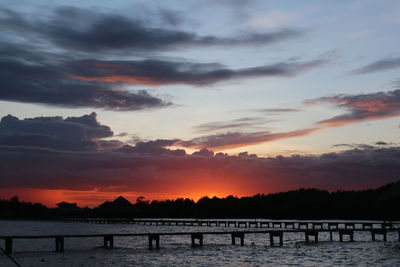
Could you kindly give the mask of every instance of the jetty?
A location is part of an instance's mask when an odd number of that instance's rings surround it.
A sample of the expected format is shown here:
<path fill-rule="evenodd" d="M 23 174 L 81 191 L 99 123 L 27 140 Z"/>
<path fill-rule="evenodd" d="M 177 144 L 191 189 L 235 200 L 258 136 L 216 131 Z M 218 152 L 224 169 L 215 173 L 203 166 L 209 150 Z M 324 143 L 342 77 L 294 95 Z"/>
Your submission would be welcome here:
<path fill-rule="evenodd" d="M 400 228 L 400 222 L 394 221 L 357 221 L 333 220 L 329 221 L 309 220 L 276 220 L 254 219 L 172 219 L 168 218 L 164 219 L 158 219 L 124 218 L 115 218 L 111 219 L 103 218 L 79 218 L 66 220 L 67 222 L 82 223 L 111 224 L 129 224 L 174 226 L 217 226 L 241 228 L 273 228 L 296 229 L 365 229 L 381 228 L 388 229 L 395 229 Z"/>
<path fill-rule="evenodd" d="M 319 242 L 319 234 L 325 232 L 329 232 L 330 241 L 334 241 L 334 235 L 339 237 L 339 242 L 344 242 L 346 240 L 353 243 L 355 239 L 355 233 L 360 232 L 371 232 L 371 241 L 376 241 L 378 236 L 381 241 L 387 241 L 387 234 L 390 232 L 398 232 L 398 240 L 400 243 L 400 230 L 391 228 L 379 228 L 361 229 L 351 228 L 344 229 L 337 228 L 333 229 L 276 229 L 262 230 L 220 231 L 207 231 L 185 232 L 165 232 L 143 233 L 114 233 L 92 234 L 76 234 L 54 235 L 12 235 L 0 236 L 0 240 L 4 240 L 5 246 L 5 253 L 9 255 L 13 252 L 13 241 L 19 239 L 26 239 L 30 240 L 41 239 L 47 239 L 55 243 L 55 252 L 63 252 L 68 239 L 79 238 L 96 238 L 97 243 L 99 238 L 103 239 L 102 246 L 106 248 L 113 248 L 116 240 L 120 237 L 143 237 L 148 239 L 148 249 L 161 249 L 161 237 L 174 236 L 188 236 L 192 247 L 202 246 L 205 244 L 204 240 L 204 236 L 209 235 L 226 235 L 230 236 L 232 245 L 236 244 L 238 238 L 242 247 L 245 243 L 245 236 L 251 234 L 258 234 L 266 236 L 266 241 L 269 237 L 269 243 L 271 247 L 276 245 L 282 246 L 284 243 L 284 234 L 296 233 L 304 237 L 304 242 L 309 243 L 312 238 L 314 242 Z"/>

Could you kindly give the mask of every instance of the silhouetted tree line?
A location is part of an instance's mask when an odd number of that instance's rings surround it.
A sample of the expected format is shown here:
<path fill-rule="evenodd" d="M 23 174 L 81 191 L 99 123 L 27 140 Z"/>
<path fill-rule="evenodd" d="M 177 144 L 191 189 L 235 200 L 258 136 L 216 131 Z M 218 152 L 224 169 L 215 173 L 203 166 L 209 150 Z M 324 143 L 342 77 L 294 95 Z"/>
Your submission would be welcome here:
<path fill-rule="evenodd" d="M 0 218 L 5 219 L 24 219 L 28 218 L 41 219 L 46 219 L 54 217 L 54 211 L 39 203 L 24 202 L 20 201 L 16 195 L 9 200 L 0 200 Z"/>
<path fill-rule="evenodd" d="M 64 217 L 96 217 L 119 218 L 127 217 L 182 218 L 259 218 L 282 219 L 367 219 L 400 220 L 400 182 L 386 185 L 379 188 L 359 191 L 341 191 L 331 192 L 315 189 L 303 189 L 267 195 L 259 194 L 249 197 L 239 197 L 229 196 L 224 198 L 212 197 L 214 198 L 203 197 L 196 202 L 190 199 L 179 198 L 174 200 L 154 201 L 146 201 L 143 197 L 139 197 L 134 205 L 122 197 L 118 197 L 115 201 L 102 203 L 99 207 L 92 209 L 82 209 L 78 212 L 71 213 L 57 209 L 50 209 L 40 204 L 36 204 L 21 202 L 17 199 L 5 200 L 0 201 L 0 215 L 19 218 L 26 217 L 36 218 L 45 217 L 57 218 Z"/>

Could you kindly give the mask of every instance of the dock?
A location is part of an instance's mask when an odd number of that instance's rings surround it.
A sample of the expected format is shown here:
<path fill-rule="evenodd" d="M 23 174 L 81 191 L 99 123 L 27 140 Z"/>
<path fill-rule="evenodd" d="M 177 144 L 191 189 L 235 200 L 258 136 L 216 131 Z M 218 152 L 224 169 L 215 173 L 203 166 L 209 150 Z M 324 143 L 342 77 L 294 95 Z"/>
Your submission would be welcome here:
<path fill-rule="evenodd" d="M 376 221 L 326 221 L 304 220 L 292 220 L 288 221 L 284 220 L 245 219 L 176 219 L 149 219 L 131 218 L 133 219 L 121 218 L 107 219 L 101 218 L 81 218 L 77 219 L 70 219 L 69 222 L 82 223 L 111 224 L 131 224 L 163 226 L 196 226 L 200 227 L 205 226 L 218 226 L 240 228 L 248 228 L 297 229 L 366 229 L 381 228 L 388 229 L 393 229 L 400 228 L 400 222 Z"/>
<path fill-rule="evenodd" d="M 268 230 L 252 230 L 230 231 L 221 231 L 171 232 L 137 233 L 115 233 L 93 234 L 77 234 L 55 235 L 24 235 L 0 236 L 0 240 L 4 240 L 5 248 L 5 253 L 9 255 L 13 252 L 13 241 L 19 239 L 26 239 L 30 240 L 39 239 L 48 239 L 55 243 L 54 252 L 63 252 L 68 239 L 77 238 L 103 238 L 102 246 L 105 248 L 113 248 L 116 240 L 120 237 L 143 237 L 148 239 L 148 249 L 161 249 L 161 239 L 170 236 L 188 236 L 192 247 L 202 246 L 205 244 L 204 239 L 204 235 L 226 235 L 230 236 L 232 245 L 236 244 L 238 238 L 242 247 L 245 243 L 245 236 L 251 234 L 258 234 L 266 236 L 266 241 L 269 237 L 269 243 L 271 247 L 276 245 L 283 246 L 284 242 L 284 235 L 290 233 L 296 233 L 304 237 L 306 243 L 310 243 L 310 236 L 314 241 L 312 242 L 319 242 L 319 234 L 323 232 L 329 232 L 330 241 L 334 241 L 333 235 L 339 236 L 339 242 L 344 242 L 345 238 L 350 242 L 354 242 L 355 238 L 355 233 L 360 232 L 371 232 L 371 241 L 376 241 L 378 236 L 383 242 L 387 242 L 387 234 L 390 232 L 398 232 L 398 241 L 400 242 L 400 229 L 377 228 L 363 229 L 343 229 L 337 228 L 335 229 L 284 229 L 278 230 L 274 229 Z"/>

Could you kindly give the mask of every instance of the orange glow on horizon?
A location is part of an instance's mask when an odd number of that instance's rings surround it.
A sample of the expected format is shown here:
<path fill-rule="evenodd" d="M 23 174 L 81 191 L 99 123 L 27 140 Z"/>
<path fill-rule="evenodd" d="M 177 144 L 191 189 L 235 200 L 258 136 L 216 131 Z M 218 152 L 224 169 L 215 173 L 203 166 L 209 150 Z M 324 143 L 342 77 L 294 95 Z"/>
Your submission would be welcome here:
<path fill-rule="evenodd" d="M 251 184 L 244 178 L 247 174 L 238 172 L 234 173 L 228 172 L 214 168 L 213 174 L 208 171 L 197 171 L 193 173 L 175 173 L 171 176 L 164 175 L 163 180 L 154 181 L 150 184 L 142 185 L 138 191 L 134 191 L 130 189 L 137 186 L 130 185 L 118 186 L 118 185 L 92 190 L 43 189 L 21 188 L 16 188 L 0 189 L 0 199 L 9 199 L 14 196 L 18 196 L 22 201 L 38 202 L 50 207 L 56 207 L 57 203 L 64 201 L 72 203 L 76 203 L 80 207 L 96 207 L 100 204 L 106 201 L 111 201 L 119 196 L 123 196 L 132 203 L 136 203 L 136 199 L 140 196 L 146 197 L 144 199 L 149 201 L 158 200 L 174 200 L 178 198 L 188 198 L 197 201 L 203 197 L 214 197 L 222 198 L 231 195 L 239 197 L 250 196 L 260 193 L 268 193 L 275 192 L 280 189 L 263 181 L 263 186 L 254 180 Z M 259 192 L 263 188 L 268 188 L 268 192 Z M 162 182 L 168 179 L 167 183 Z"/>

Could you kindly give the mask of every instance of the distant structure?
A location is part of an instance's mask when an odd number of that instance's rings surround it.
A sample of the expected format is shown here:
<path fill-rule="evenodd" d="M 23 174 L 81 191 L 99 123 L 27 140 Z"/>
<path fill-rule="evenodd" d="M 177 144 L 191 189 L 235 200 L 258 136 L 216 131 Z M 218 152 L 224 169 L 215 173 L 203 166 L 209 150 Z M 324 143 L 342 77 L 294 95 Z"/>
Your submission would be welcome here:
<path fill-rule="evenodd" d="M 99 208 L 102 209 L 106 209 L 121 210 L 128 209 L 133 207 L 133 204 L 128 201 L 128 200 L 121 196 L 120 196 L 115 199 L 116 200 L 110 201 L 112 202 L 107 201 L 99 205 Z"/>
<path fill-rule="evenodd" d="M 64 202 L 65 201 L 55 204 L 57 205 L 57 209 L 63 210 L 66 211 L 75 211 L 80 210 L 82 209 L 77 206 L 77 203 L 72 203 Z"/>

